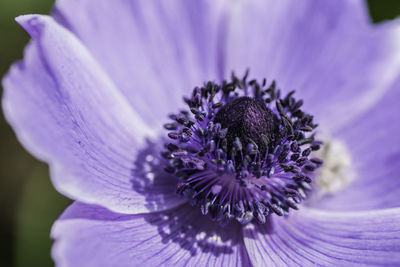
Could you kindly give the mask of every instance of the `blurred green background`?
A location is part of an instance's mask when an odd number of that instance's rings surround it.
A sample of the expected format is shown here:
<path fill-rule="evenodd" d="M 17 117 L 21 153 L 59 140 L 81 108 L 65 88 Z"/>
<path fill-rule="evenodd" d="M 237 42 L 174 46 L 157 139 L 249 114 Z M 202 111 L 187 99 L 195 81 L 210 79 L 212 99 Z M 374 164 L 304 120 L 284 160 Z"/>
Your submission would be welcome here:
<path fill-rule="evenodd" d="M 52 223 L 71 201 L 56 192 L 49 181 L 47 165 L 39 162 L 25 152 L 16 139 L 14 134 L 1 115 L 0 120 L 0 172 L 1 176 L 0 185 L 0 266 L 54 266 L 50 257 L 51 241 L 49 237 L 49 233 Z M 54 0 L 0 0 L 0 78 L 6 72 L 12 62 L 22 57 L 23 48 L 28 41 L 28 36 L 14 21 L 14 17 L 21 14 L 36 13 L 49 14 Z M 400 14 L 400 0 L 369 0 L 370 13 L 374 22 L 378 23 L 384 20 L 392 19 Z"/>

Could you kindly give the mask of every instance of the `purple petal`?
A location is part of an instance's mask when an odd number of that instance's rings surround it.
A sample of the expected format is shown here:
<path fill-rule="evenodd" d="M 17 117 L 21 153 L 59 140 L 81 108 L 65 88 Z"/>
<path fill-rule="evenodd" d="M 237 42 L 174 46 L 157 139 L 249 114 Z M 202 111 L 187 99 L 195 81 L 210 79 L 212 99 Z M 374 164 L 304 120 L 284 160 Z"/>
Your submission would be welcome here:
<path fill-rule="evenodd" d="M 145 142 L 145 137 L 153 137 L 154 133 L 131 108 L 129 104 L 112 82 L 82 44 L 69 32 L 55 22 L 51 17 L 31 15 L 18 18 L 18 22 L 30 33 L 34 40 L 26 49 L 24 61 L 14 65 L 3 81 L 5 90 L 3 101 L 4 112 L 9 122 L 13 127 L 19 139 L 32 154 L 49 164 L 53 183 L 60 192 L 76 200 L 102 205 L 112 210 L 124 213 L 136 213 L 167 209 L 179 205 L 183 201 L 175 196 L 174 183 L 168 178 L 148 181 L 138 173 L 145 162 L 147 150 L 153 146 Z"/>
<path fill-rule="evenodd" d="M 55 224 L 52 230 L 52 237 L 56 240 L 53 248 L 52 255 L 58 266 L 194 266 L 249 266 L 248 257 L 244 247 L 242 233 L 239 225 L 231 225 L 224 228 L 215 223 L 192 207 L 185 205 L 171 211 L 159 213 L 132 215 L 123 215 L 110 212 L 103 208 L 79 203 L 73 203 Z"/>
<path fill-rule="evenodd" d="M 361 265 L 382 266 L 396 266 L 400 264 L 400 209 L 392 209 L 370 212 L 348 213 L 339 213 L 318 211 L 304 208 L 299 212 L 293 213 L 288 218 L 282 217 L 271 217 L 271 223 L 262 225 L 248 225 L 244 231 L 245 242 L 250 258 L 255 266 L 357 266 Z"/>
<path fill-rule="evenodd" d="M 317 0 L 302 1 L 295 4 L 291 1 L 271 1 L 252 0 L 239 2 L 233 12 L 231 30 L 228 38 L 227 71 L 233 70 L 241 74 L 246 68 L 250 68 L 250 75 L 259 78 L 276 79 L 279 86 L 287 92 L 296 89 L 300 96 L 304 98 L 307 110 L 314 114 L 322 129 L 328 132 L 342 126 L 373 104 L 378 97 L 382 96 L 397 76 L 400 65 L 400 25 L 397 21 L 373 26 L 370 21 L 365 0 L 350 1 L 343 0 L 324 2 Z"/>
<path fill-rule="evenodd" d="M 159 127 L 165 120 L 168 113 L 176 110 L 178 105 L 182 104 L 182 96 L 190 90 L 208 80 L 221 79 L 222 65 L 220 61 L 220 53 L 223 35 L 220 30 L 224 22 L 224 17 L 221 2 L 212 0 L 202 1 L 171 0 L 163 1 L 133 1 L 119 0 L 115 1 L 101 0 L 62 0 L 57 2 L 54 15 L 57 20 L 77 35 L 93 54 L 136 110 L 153 126 Z"/>
<path fill-rule="evenodd" d="M 366 210 L 387 208 L 400 206 L 400 123 L 399 119 L 400 109 L 399 101 L 400 97 L 399 78 L 393 85 L 391 90 L 374 106 L 367 112 L 353 121 L 344 128 L 339 130 L 335 135 L 346 143 L 352 155 L 353 167 L 356 176 L 352 184 L 333 198 L 330 198 L 318 204 L 319 208 L 339 210 Z"/>

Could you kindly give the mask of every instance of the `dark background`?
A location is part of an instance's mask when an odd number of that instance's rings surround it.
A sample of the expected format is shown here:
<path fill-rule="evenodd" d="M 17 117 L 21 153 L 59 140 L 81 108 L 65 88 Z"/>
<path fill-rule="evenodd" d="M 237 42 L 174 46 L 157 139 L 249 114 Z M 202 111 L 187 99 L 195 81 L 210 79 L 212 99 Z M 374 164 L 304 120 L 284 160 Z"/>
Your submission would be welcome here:
<path fill-rule="evenodd" d="M 4 120 L 3 116 L 0 112 L 0 228 L 0 266 L 53 266 L 50 256 L 51 242 L 49 234 L 52 223 L 71 201 L 56 192 L 51 185 L 48 175 L 48 167 L 43 163 L 39 162 L 27 153 L 17 141 L 13 132 Z M 28 41 L 28 36 L 14 21 L 14 17 L 23 14 L 35 13 L 48 14 L 53 4 L 53 0 L 0 0 L 0 78 L 4 75 L 12 62 L 22 57 L 23 48 Z M 370 14 L 375 23 L 394 18 L 400 14 L 400 0 L 369 0 Z"/>

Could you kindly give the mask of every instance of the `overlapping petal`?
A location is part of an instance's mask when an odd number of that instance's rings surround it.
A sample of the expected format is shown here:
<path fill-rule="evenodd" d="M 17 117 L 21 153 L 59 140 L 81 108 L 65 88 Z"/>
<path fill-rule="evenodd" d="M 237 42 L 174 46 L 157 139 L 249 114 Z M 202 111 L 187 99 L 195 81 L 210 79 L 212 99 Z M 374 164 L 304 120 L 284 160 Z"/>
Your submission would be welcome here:
<path fill-rule="evenodd" d="M 248 225 L 244 230 L 245 242 L 250 258 L 255 266 L 357 266 L 361 265 L 380 266 L 396 266 L 400 264 L 400 208 L 377 211 L 350 213 L 340 213 L 320 211 L 303 208 L 301 212 L 297 212 L 288 217 L 271 217 L 271 224 L 259 225 Z"/>
<path fill-rule="evenodd" d="M 189 206 L 182 206 L 174 210 L 166 212 L 138 215 L 123 215 L 110 212 L 103 208 L 77 203 L 73 203 L 55 224 L 52 230 L 52 236 L 56 241 L 52 251 L 53 257 L 60 267 L 73 266 L 160 266 L 249 266 L 248 256 L 244 246 L 242 233 L 239 225 L 231 225 L 224 228 L 212 222 L 197 210 Z"/>
<path fill-rule="evenodd" d="M 222 56 L 223 50 L 226 18 L 223 0 L 190 1 L 182 0 L 153 1 L 143 0 L 120 0 L 116 1 L 102 0 L 58 0 L 55 7 L 54 15 L 57 20 L 76 34 L 83 43 L 87 46 L 131 104 L 147 122 L 158 129 L 166 119 L 166 115 L 176 110 L 182 103 L 182 95 L 190 93 L 194 86 L 198 86 L 207 81 L 222 78 L 223 66 Z"/>
<path fill-rule="evenodd" d="M 34 40 L 26 49 L 24 61 L 15 64 L 3 81 L 5 91 L 3 101 L 4 112 L 8 121 L 12 125 L 20 140 L 31 153 L 50 164 L 51 177 L 56 188 L 62 193 L 72 198 L 90 203 L 96 203 L 120 212 L 134 213 L 161 210 L 175 206 L 182 201 L 174 195 L 174 183 L 171 177 L 154 177 L 150 181 L 138 172 L 143 170 L 147 155 L 143 154 L 152 146 L 145 142 L 145 138 L 154 137 L 154 133 L 147 125 L 132 109 L 120 92 L 82 44 L 69 32 L 49 17 L 32 15 L 18 18 L 19 23 L 27 30 Z"/>
<path fill-rule="evenodd" d="M 294 3 L 290 0 L 276 1 L 248 0 L 250 1 L 237 1 L 230 20 L 227 42 L 227 71 L 235 71 L 240 74 L 248 67 L 253 77 L 275 79 L 286 92 L 296 89 L 300 97 L 304 99 L 307 110 L 313 114 L 321 125 L 320 129 L 329 133 L 346 123 L 370 107 L 388 88 L 397 76 L 400 65 L 400 22 L 394 22 L 371 25 L 365 0 L 347 0 L 329 1 L 309 0 Z"/>

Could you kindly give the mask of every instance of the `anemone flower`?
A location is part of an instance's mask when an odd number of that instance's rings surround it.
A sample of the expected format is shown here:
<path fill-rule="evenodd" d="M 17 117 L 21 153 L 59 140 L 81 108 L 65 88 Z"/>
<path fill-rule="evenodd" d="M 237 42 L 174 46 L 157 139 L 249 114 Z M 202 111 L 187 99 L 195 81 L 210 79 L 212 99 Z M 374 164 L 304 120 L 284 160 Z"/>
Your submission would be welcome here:
<path fill-rule="evenodd" d="M 400 134 L 399 115 L 400 27 L 397 21 L 373 26 L 369 19 L 365 2 L 360 0 L 247 1 L 129 0 L 58 0 L 51 16 L 35 15 L 20 16 L 17 20 L 33 39 L 26 48 L 23 61 L 14 64 L 4 79 L 3 109 L 7 119 L 25 148 L 39 159 L 49 164 L 52 182 L 57 190 L 75 201 L 54 224 L 51 235 L 56 240 L 51 254 L 58 266 L 307 266 L 400 265 Z"/>

